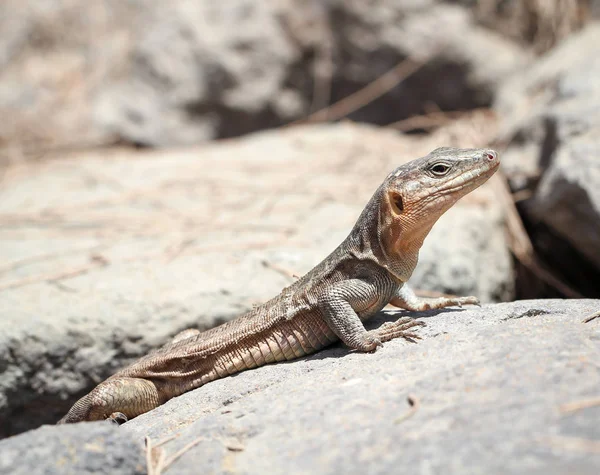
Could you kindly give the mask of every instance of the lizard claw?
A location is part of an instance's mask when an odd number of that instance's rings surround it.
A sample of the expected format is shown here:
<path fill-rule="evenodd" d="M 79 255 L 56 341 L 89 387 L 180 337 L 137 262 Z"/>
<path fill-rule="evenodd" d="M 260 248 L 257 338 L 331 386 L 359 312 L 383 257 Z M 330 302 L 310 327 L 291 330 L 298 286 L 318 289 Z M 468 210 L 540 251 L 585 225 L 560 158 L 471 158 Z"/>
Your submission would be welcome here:
<path fill-rule="evenodd" d="M 383 342 L 378 338 L 374 337 L 373 340 L 374 346 L 372 350 L 372 351 L 376 351 L 378 349 L 383 347 Z"/>
<path fill-rule="evenodd" d="M 461 304 L 466 305 L 473 305 L 481 307 L 481 306 L 480 302 L 478 298 L 474 296 L 466 296 L 468 297 L 463 297 L 459 300 L 461 300 Z"/>
<path fill-rule="evenodd" d="M 120 412 L 113 412 L 106 420 L 113 424 L 120 425 L 121 425 L 128 421 L 127 417 L 124 413 Z"/>
<path fill-rule="evenodd" d="M 411 342 L 421 339 L 421 337 L 412 331 L 408 331 L 412 328 L 422 326 L 426 326 L 425 322 L 417 320 L 408 317 L 405 319 L 401 319 L 394 322 L 387 322 L 377 329 L 378 337 L 383 341 L 389 341 L 393 339 L 401 337 Z"/>
<path fill-rule="evenodd" d="M 465 305 L 472 305 L 481 306 L 478 298 L 473 296 L 469 296 L 465 297 L 460 297 L 449 299 L 449 303 L 453 305 L 455 305 L 461 308 Z"/>
<path fill-rule="evenodd" d="M 371 331 L 366 333 L 363 338 L 359 348 L 356 348 L 361 351 L 368 352 L 374 352 L 379 348 L 383 346 L 383 344 L 381 340 L 375 333 Z"/>

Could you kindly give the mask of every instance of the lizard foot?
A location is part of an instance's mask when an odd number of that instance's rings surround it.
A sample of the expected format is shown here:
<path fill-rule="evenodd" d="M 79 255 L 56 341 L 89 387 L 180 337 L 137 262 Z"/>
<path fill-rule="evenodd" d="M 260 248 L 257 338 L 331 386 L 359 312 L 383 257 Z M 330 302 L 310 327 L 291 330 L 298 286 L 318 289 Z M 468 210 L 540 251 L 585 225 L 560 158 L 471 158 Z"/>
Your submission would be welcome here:
<path fill-rule="evenodd" d="M 386 322 L 376 330 L 377 335 L 381 342 L 385 342 L 397 338 L 401 337 L 413 343 L 422 338 L 413 331 L 407 331 L 412 328 L 420 326 L 426 326 L 425 322 L 419 321 L 409 317 L 405 317 L 393 322 Z"/>
<path fill-rule="evenodd" d="M 348 346 L 352 348 L 362 352 L 372 352 L 376 351 L 380 347 L 382 347 L 382 343 L 376 330 L 374 330 L 363 333 L 359 341 L 353 342 L 353 344 Z"/>
<path fill-rule="evenodd" d="M 463 297 L 453 296 L 446 296 L 434 298 L 418 297 L 408 286 L 405 285 L 398 291 L 398 295 L 390 300 L 390 304 L 400 308 L 412 311 L 422 311 L 438 309 L 454 306 L 462 307 L 464 305 L 479 305 L 479 298 L 472 296 Z"/>
<path fill-rule="evenodd" d="M 121 425 L 128 421 L 128 419 L 126 415 L 121 412 L 113 412 L 106 420 L 113 424 L 120 425 Z"/>
<path fill-rule="evenodd" d="M 450 305 L 455 305 L 459 307 L 461 307 L 464 305 L 472 305 L 481 306 L 478 298 L 474 296 L 467 296 L 465 297 L 450 298 L 446 300 L 448 300 Z"/>

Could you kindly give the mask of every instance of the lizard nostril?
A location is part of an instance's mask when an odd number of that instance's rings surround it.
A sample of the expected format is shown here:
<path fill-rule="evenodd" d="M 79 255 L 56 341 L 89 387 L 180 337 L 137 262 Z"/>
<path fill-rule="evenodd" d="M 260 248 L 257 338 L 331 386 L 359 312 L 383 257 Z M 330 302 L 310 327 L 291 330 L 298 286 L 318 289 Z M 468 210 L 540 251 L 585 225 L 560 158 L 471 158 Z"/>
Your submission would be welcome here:
<path fill-rule="evenodd" d="M 494 152 L 487 152 L 487 158 L 491 161 L 495 159 L 496 157 L 496 153 Z"/>

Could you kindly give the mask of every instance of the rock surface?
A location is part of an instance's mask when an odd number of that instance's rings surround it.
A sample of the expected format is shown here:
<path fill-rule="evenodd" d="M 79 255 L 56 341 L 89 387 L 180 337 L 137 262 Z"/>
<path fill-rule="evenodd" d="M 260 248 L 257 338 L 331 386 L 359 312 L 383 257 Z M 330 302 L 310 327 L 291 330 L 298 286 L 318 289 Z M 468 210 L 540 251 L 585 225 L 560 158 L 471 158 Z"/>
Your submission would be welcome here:
<path fill-rule="evenodd" d="M 374 127 L 342 125 L 293 128 L 225 142 L 193 150 L 165 153 L 120 151 L 87 155 L 12 168 L 0 188 L 0 311 L 0 426 L 3 436 L 59 419 L 75 398 L 131 360 L 166 341 L 172 335 L 187 327 L 208 328 L 242 313 L 253 305 L 271 298 L 298 276 L 310 270 L 344 239 L 376 187 L 393 168 L 449 142 L 417 140 Z M 511 259 L 502 232 L 502 211 L 487 185 L 462 200 L 452 213 L 438 221 L 436 236 L 426 241 L 419 277 L 412 282 L 415 288 L 477 295 L 485 301 L 511 297 Z"/>
<path fill-rule="evenodd" d="M 553 155 L 560 145 L 596 127 L 600 117 L 598 113 L 599 87 L 595 79 L 600 61 L 595 53 L 600 36 L 600 23 L 593 23 L 582 31 L 571 36 L 556 48 L 504 82 L 499 90 L 494 106 L 500 119 L 500 139 L 511 143 L 502 159 L 506 173 L 512 178 L 521 173 L 525 175 L 542 171 L 551 163 Z"/>
<path fill-rule="evenodd" d="M 476 25 L 472 13 L 472 9 L 442 1 L 422 0 L 403 2 L 378 1 L 369 3 L 359 0 L 333 0 L 331 18 L 334 51 L 340 58 L 335 69 L 333 96 L 334 101 L 375 80 L 404 59 L 425 60 L 432 57 L 423 68 L 404 80 L 381 100 L 372 101 L 350 116 L 356 120 L 385 124 L 426 112 L 427 105 L 444 110 L 462 110 L 489 105 L 502 80 L 526 65 L 532 59 L 524 49 L 491 31 Z"/>
<path fill-rule="evenodd" d="M 594 23 L 581 32 L 571 37 L 531 66 L 505 83 L 501 89 L 496 105 L 501 121 L 501 136 L 511 144 L 503 156 L 505 168 L 516 189 L 530 185 L 534 190 L 534 197 L 523 204 L 525 215 L 534 222 L 542 223 L 568 243 L 600 272 L 600 131 L 600 58 L 597 53 L 600 40 L 600 23 Z M 553 254 L 560 254 L 554 246 L 550 246 Z"/>
<path fill-rule="evenodd" d="M 176 438 L 160 446 L 167 458 L 191 442 L 197 442 L 168 468 L 174 473 L 186 474 L 207 473 L 474 473 L 595 474 L 600 464 L 600 403 L 598 362 L 600 358 L 600 319 L 582 323 L 584 318 L 600 309 L 600 300 L 538 300 L 412 314 L 427 321 L 427 326 L 419 330 L 424 339 L 415 344 L 395 339 L 373 354 L 352 353 L 340 345 L 294 362 L 267 366 L 214 382 L 172 400 L 153 411 L 134 419 L 106 437 L 106 444 L 98 446 L 100 456 L 111 457 L 104 447 L 113 447 L 117 437 L 134 437 L 140 444 L 147 435 L 154 444 L 172 435 Z M 16 446 L 34 446 L 40 433 L 50 439 L 63 436 L 65 427 L 59 426 L 29 433 L 0 442 L 0 460 L 9 460 Z M 50 454 L 42 464 L 33 466 L 24 458 L 18 464 L 29 468 L 28 473 L 55 473 L 45 469 L 56 466 L 56 455 Z M 82 440 L 99 430 L 99 423 L 67 427 Z M 398 318 L 403 312 L 385 311 L 372 324 L 373 328 L 385 321 Z M 134 465 L 129 466 L 117 473 L 137 473 Z M 129 445 L 134 461 L 139 449 Z"/>
<path fill-rule="evenodd" d="M 600 271 L 600 119 L 598 125 L 583 135 L 568 141 L 557 150 L 551 165 L 544 175 L 538 188 L 530 210 L 535 217 L 547 224 L 567 240 Z M 597 105 L 600 111 L 600 97 Z"/>
<path fill-rule="evenodd" d="M 13 475 L 55 474 L 65 475 L 106 474 L 122 475 L 147 474 L 143 453 L 143 443 L 129 433 L 104 422 L 97 422 L 74 426 L 46 426 L 0 442 L 0 474 Z"/>
<path fill-rule="evenodd" d="M 218 137 L 230 137 L 287 123 L 353 93 L 409 57 L 425 61 L 434 51 L 441 50 L 435 60 L 380 99 L 350 115 L 352 119 L 386 124 L 423 112 L 423 104 L 454 110 L 489 104 L 500 80 L 529 61 L 529 55 L 505 38 L 476 25 L 468 8 L 439 1 L 372 2 L 337 0 L 331 2 L 286 0 L 275 2 L 232 0 L 226 2 L 174 0 L 169 2 L 153 1 L 90 0 L 84 3 L 53 0 L 5 0 L 0 5 L 0 114 L 11 117 L 0 132 L 0 145 L 10 146 L 1 153 L 35 155 L 35 150 L 51 147 L 78 146 L 118 141 L 155 146 L 191 144 Z"/>

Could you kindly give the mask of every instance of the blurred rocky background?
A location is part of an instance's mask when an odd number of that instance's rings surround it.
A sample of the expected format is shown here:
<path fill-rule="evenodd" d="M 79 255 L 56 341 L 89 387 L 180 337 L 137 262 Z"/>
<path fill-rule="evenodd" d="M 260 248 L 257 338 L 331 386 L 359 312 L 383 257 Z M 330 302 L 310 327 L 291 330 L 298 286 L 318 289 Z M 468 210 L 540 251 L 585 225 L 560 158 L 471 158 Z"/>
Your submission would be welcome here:
<path fill-rule="evenodd" d="M 486 303 L 528 299 L 600 297 L 600 0 L 171 0 L 4 0 L 0 1 L 0 377 L 0 438 L 56 421 L 78 397 L 119 368 L 187 327 L 209 328 L 274 295 L 325 257 L 345 236 L 375 188 L 392 168 L 441 146 L 492 147 L 501 153 L 503 171 L 441 218 L 426 242 L 411 284 L 423 294 L 476 294 Z M 537 302 L 535 310 L 553 314 L 556 304 Z M 21 454 L 18 443 L 6 453 Z M 456 362 L 471 355 L 456 353 Z"/>

